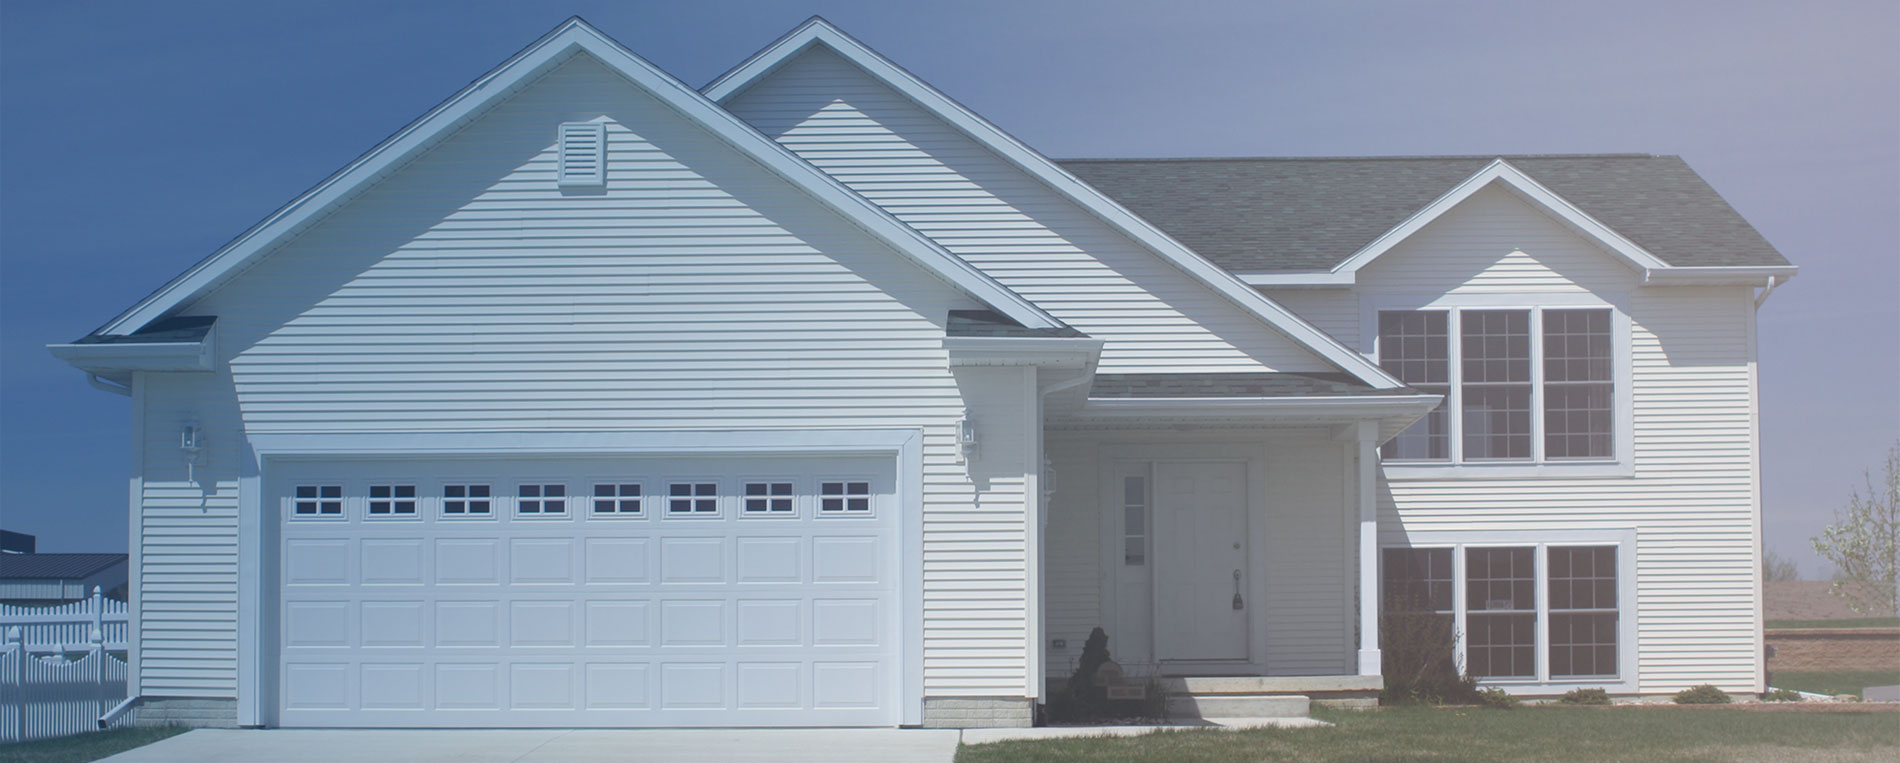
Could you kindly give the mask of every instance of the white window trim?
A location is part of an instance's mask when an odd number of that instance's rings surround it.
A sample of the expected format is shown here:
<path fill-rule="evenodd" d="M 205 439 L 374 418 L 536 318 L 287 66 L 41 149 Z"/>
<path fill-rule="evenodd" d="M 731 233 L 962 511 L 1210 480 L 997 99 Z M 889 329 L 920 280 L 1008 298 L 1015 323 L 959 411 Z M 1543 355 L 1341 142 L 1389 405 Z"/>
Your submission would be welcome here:
<path fill-rule="evenodd" d="M 511 480 L 509 484 L 510 489 L 507 496 L 510 518 L 531 521 L 568 521 L 573 517 L 575 505 L 573 486 L 563 479 L 550 477 L 546 478 L 530 476 Z M 529 497 L 524 500 L 538 501 L 542 502 L 543 510 L 531 513 L 522 511 L 520 503 L 524 499 L 520 494 L 520 489 L 525 486 L 533 486 L 541 488 L 544 495 L 540 497 Z M 564 495 L 558 499 L 562 501 L 563 511 L 558 513 L 549 513 L 545 511 L 545 503 L 548 499 L 545 495 L 545 488 L 552 485 L 560 485 L 563 489 Z"/>
<path fill-rule="evenodd" d="M 1361 298 L 1362 353 L 1377 362 L 1380 311 L 1448 310 L 1447 335 L 1449 355 L 1447 421 L 1450 459 L 1443 461 L 1381 459 L 1383 474 L 1388 480 L 1532 478 L 1616 478 L 1634 476 L 1632 325 L 1625 307 L 1591 293 L 1513 293 L 1499 294 L 1372 295 Z M 1514 309 L 1531 311 L 1532 387 L 1532 457 L 1525 461 L 1463 461 L 1462 372 L 1455 348 L 1460 339 L 1462 309 Z M 1544 457 L 1542 309 L 1602 308 L 1610 310 L 1613 376 L 1613 456 L 1608 459 L 1578 459 L 1548 460 Z"/>
<path fill-rule="evenodd" d="M 1499 688 L 1514 694 L 1536 695 L 1557 694 L 1580 688 L 1597 688 L 1616 694 L 1636 694 L 1638 665 L 1636 571 L 1637 532 L 1634 528 L 1599 530 L 1513 531 L 1460 532 L 1454 531 L 1429 531 L 1408 533 L 1406 544 L 1381 544 L 1380 560 L 1382 564 L 1385 548 L 1452 548 L 1454 626 L 1458 635 L 1453 651 L 1461 671 L 1466 663 L 1466 547 L 1534 547 L 1535 585 L 1537 606 L 1535 664 L 1535 678 L 1480 678 L 1479 685 Z M 1618 673 L 1615 677 L 1551 679 L 1549 673 L 1549 608 L 1547 548 L 1554 546 L 1609 546 L 1617 547 Z"/>
<path fill-rule="evenodd" d="M 807 512 L 806 507 L 808 493 L 802 488 L 800 479 L 791 475 L 759 476 L 739 477 L 736 500 L 735 516 L 754 521 L 786 521 L 802 519 Z M 761 483 L 769 485 L 784 483 L 790 484 L 793 492 L 788 497 L 791 502 L 791 511 L 787 513 L 763 512 L 749 512 L 746 507 L 749 496 L 746 491 L 749 485 Z M 773 496 L 769 494 L 765 497 L 768 501 L 781 496 Z"/>
<path fill-rule="evenodd" d="M 622 478 L 588 477 L 583 484 L 586 489 L 584 514 L 576 512 L 576 516 L 584 516 L 589 520 L 616 521 L 634 521 L 643 520 L 654 514 L 651 507 L 653 498 L 648 485 L 649 480 L 643 477 Z M 618 502 L 628 499 L 619 495 L 616 487 L 616 496 L 610 499 L 616 502 L 616 511 L 603 513 L 594 511 L 594 502 L 600 498 L 594 494 L 595 486 L 604 484 L 621 485 L 637 485 L 640 490 L 638 511 L 624 512 L 618 510 Z M 574 511 L 571 500 L 570 512 Z"/>
<path fill-rule="evenodd" d="M 466 521 L 496 521 L 504 509 L 502 502 L 497 495 L 497 484 L 503 484 L 487 478 L 473 478 L 461 479 L 454 476 L 450 476 L 431 483 L 432 493 L 429 497 L 430 505 L 425 507 L 433 511 L 432 516 L 439 520 L 459 522 Z M 449 513 L 445 511 L 446 502 L 450 500 L 472 501 L 484 499 L 464 497 L 459 499 L 451 499 L 445 495 L 448 486 L 487 486 L 489 493 L 485 500 L 489 502 L 488 512 L 484 513 Z"/>
<path fill-rule="evenodd" d="M 348 480 L 324 478 L 319 480 L 306 480 L 289 485 L 285 493 L 285 501 L 283 505 L 284 516 L 287 521 L 300 522 L 349 522 L 352 517 L 352 484 Z M 318 489 L 318 496 L 314 500 L 318 505 L 318 513 L 308 514 L 300 514 L 296 512 L 296 505 L 300 500 L 296 494 L 298 487 L 313 486 Z M 321 513 L 321 503 L 331 500 L 320 495 L 322 487 L 339 487 L 339 495 L 334 499 L 339 505 L 339 512 L 334 514 Z"/>
<path fill-rule="evenodd" d="M 727 486 L 731 479 L 714 476 L 701 475 L 688 477 L 684 476 L 667 477 L 662 482 L 664 490 L 660 497 L 660 504 L 656 514 L 666 521 L 713 521 L 723 519 L 730 513 L 730 495 Z M 686 484 L 693 487 L 694 496 L 684 496 L 687 500 L 696 502 L 706 497 L 697 495 L 697 485 L 711 484 L 715 487 L 711 497 L 714 502 L 714 511 L 708 513 L 691 510 L 684 512 L 672 511 L 672 500 L 681 497 L 672 495 L 672 487 L 678 484 Z"/>
<path fill-rule="evenodd" d="M 815 476 L 813 480 L 813 501 L 812 510 L 814 518 L 823 519 L 855 519 L 876 518 L 879 513 L 879 487 L 876 480 L 868 476 Z M 845 491 L 840 497 L 846 501 L 844 510 L 832 512 L 823 511 L 823 503 L 826 497 L 823 491 L 824 483 L 845 483 Z M 866 485 L 866 510 L 858 511 L 849 509 L 849 499 L 859 496 L 849 491 L 851 483 L 862 483 Z"/>
<path fill-rule="evenodd" d="M 365 483 L 363 489 L 363 517 L 365 521 L 390 522 L 420 521 L 425 514 L 425 483 L 411 479 L 399 479 L 397 480 L 378 480 Z M 403 486 L 411 487 L 416 494 L 408 500 L 414 504 L 414 512 L 406 514 L 394 512 L 394 504 L 406 500 L 395 496 L 394 488 Z M 371 504 L 381 501 L 391 502 L 391 513 L 385 514 L 372 513 Z M 392 487 L 391 497 L 383 499 L 373 497 L 373 489 L 380 486 Z"/>

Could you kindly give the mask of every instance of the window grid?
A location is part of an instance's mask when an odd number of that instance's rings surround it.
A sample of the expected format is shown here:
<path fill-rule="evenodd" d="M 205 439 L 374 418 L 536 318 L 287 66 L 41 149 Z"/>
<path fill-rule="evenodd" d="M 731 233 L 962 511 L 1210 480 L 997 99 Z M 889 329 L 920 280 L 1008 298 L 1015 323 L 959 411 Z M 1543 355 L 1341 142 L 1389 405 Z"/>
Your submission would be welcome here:
<path fill-rule="evenodd" d="M 669 484 L 668 499 L 668 513 L 683 515 L 704 515 L 717 513 L 717 484 L 709 482 L 677 482 Z"/>
<path fill-rule="evenodd" d="M 1531 459 L 1531 388 L 1530 310 L 1465 310 L 1461 311 L 1461 346 L 1463 447 L 1466 460 L 1522 460 Z"/>
<path fill-rule="evenodd" d="M 1449 457 L 1448 412 L 1450 406 L 1449 383 L 1448 313 L 1444 311 L 1388 312 L 1379 313 L 1379 345 L 1380 365 L 1404 383 L 1423 392 L 1443 395 L 1444 399 L 1434 410 L 1382 446 L 1382 454 L 1387 458 L 1443 460 Z"/>
<path fill-rule="evenodd" d="M 368 514 L 372 516 L 412 516 L 417 514 L 417 491 L 415 485 L 388 484 L 373 484 L 369 488 Z"/>
<path fill-rule="evenodd" d="M 593 487 L 593 510 L 596 515 L 637 515 L 643 513 L 643 485 L 636 482 L 617 482 L 615 483 L 595 483 Z"/>
<path fill-rule="evenodd" d="M 324 516 L 337 517 L 343 514 L 342 485 L 297 485 L 294 492 L 296 499 L 293 503 L 293 513 L 298 516 Z"/>
<path fill-rule="evenodd" d="M 486 516 L 492 514 L 492 498 L 490 486 L 486 484 L 446 484 L 443 489 L 442 514 L 454 516 Z"/>
<path fill-rule="evenodd" d="M 791 516 L 794 512 L 794 484 L 788 481 L 759 481 L 746 483 L 743 490 L 744 496 L 742 510 L 745 514 L 762 515 Z"/>
<path fill-rule="evenodd" d="M 1536 676 L 1536 575 L 1533 547 L 1471 548 L 1466 550 L 1466 619 L 1467 643 L 1466 664 L 1470 675 L 1481 678 L 1494 677 L 1532 678 Z"/>
<path fill-rule="evenodd" d="M 1549 459 L 1613 458 L 1613 354 L 1609 311 L 1601 309 L 1548 309 L 1542 310 L 1545 454 Z"/>
<path fill-rule="evenodd" d="M 1123 481 L 1124 545 L 1124 565 L 1129 566 L 1142 566 L 1146 564 L 1148 499 L 1146 476 L 1125 476 Z"/>
<path fill-rule="evenodd" d="M 1616 548 L 1609 546 L 1581 547 L 1552 547 L 1548 549 L 1548 578 L 1550 650 L 1550 673 L 1553 678 L 1611 676 L 1617 673 L 1617 635 L 1619 611 L 1617 607 L 1617 569 Z"/>
<path fill-rule="evenodd" d="M 518 484 L 516 508 L 517 513 L 535 515 L 564 515 L 566 511 L 566 484 L 549 483 Z"/>
<path fill-rule="evenodd" d="M 822 481 L 820 487 L 820 512 L 829 514 L 866 513 L 870 512 L 870 496 L 869 483 L 865 481 L 841 481 Z"/>

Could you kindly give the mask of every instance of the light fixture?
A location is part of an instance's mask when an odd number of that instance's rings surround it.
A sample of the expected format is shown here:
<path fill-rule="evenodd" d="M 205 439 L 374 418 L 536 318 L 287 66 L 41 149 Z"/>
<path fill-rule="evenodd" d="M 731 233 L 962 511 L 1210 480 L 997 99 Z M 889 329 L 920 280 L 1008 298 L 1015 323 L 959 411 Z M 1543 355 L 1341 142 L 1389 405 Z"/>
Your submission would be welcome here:
<path fill-rule="evenodd" d="M 963 416 L 958 422 L 958 429 L 957 440 L 961 457 L 967 463 L 974 459 L 978 446 L 978 439 L 975 425 L 966 410 Z"/>
<path fill-rule="evenodd" d="M 202 429 L 196 419 L 188 419 L 181 425 L 179 447 L 184 455 L 187 468 L 188 482 L 195 482 L 195 474 L 194 469 L 204 449 L 204 441 Z"/>

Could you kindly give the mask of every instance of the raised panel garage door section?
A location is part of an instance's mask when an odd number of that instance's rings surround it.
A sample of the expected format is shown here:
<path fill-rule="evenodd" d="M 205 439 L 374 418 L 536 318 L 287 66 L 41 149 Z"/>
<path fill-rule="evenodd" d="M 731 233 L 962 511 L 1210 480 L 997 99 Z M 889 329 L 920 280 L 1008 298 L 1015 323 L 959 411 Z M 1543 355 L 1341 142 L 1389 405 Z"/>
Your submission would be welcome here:
<path fill-rule="evenodd" d="M 265 485 L 281 542 L 277 587 L 279 725 L 290 727 L 392 727 L 889 726 L 898 724 L 900 629 L 897 516 L 892 459 L 735 457 L 680 459 L 334 459 L 274 464 Z"/>

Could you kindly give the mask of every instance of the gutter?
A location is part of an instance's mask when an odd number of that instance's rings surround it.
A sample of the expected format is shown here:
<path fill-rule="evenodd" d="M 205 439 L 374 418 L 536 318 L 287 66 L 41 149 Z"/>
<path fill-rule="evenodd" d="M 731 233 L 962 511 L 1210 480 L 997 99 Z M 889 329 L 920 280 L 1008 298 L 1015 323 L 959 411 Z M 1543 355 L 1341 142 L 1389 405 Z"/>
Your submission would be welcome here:
<path fill-rule="evenodd" d="M 93 387 L 122 396 L 130 397 L 132 393 L 130 385 L 120 385 L 105 379 L 95 373 L 87 372 L 87 382 Z"/>

